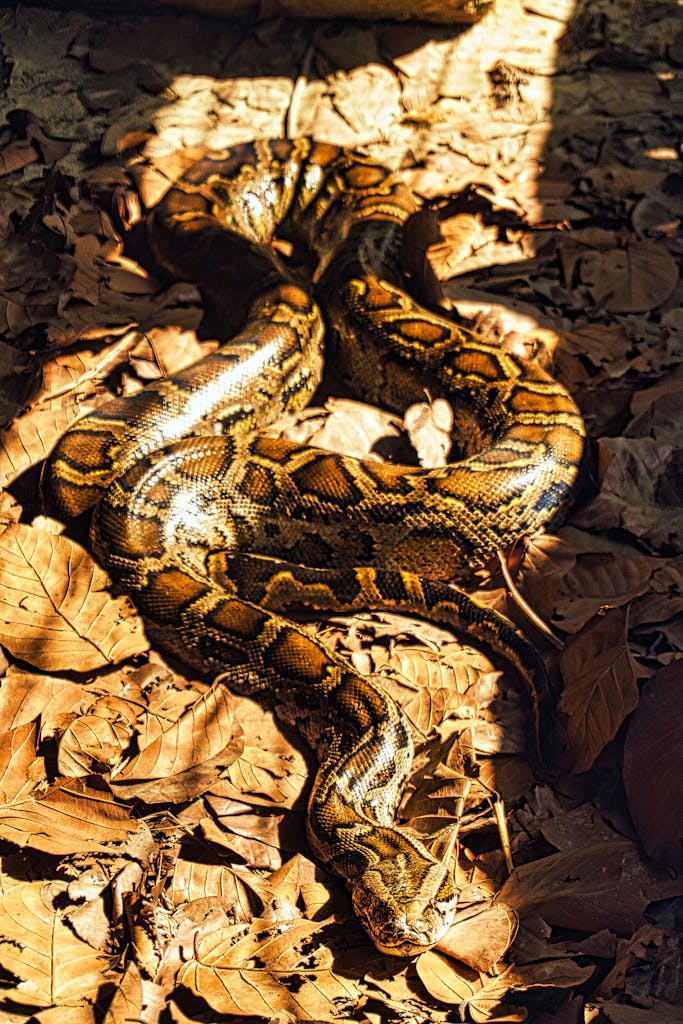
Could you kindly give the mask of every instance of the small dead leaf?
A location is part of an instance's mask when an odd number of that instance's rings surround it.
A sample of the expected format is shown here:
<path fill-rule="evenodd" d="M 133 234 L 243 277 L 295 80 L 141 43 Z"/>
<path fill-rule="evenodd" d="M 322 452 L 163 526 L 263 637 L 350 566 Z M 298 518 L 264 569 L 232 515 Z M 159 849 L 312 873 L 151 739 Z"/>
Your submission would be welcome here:
<path fill-rule="evenodd" d="M 453 413 L 450 405 L 445 399 L 437 399 L 428 403 L 417 403 L 405 411 L 404 422 L 408 436 L 418 455 L 420 465 L 433 468 L 445 465 L 451 446 L 451 430 L 453 426 Z"/>
<path fill-rule="evenodd" d="M 44 790 L 28 792 L 26 786 L 12 799 L 0 804 L 0 836 L 20 847 L 28 847 L 57 856 L 77 853 L 106 851 L 109 844 L 125 842 L 137 828 L 137 824 L 126 808 L 116 803 L 108 792 L 94 788 L 78 780 L 61 780 Z"/>
<path fill-rule="evenodd" d="M 143 1019 L 143 1007 L 147 1001 L 143 999 L 143 982 L 138 966 L 131 960 L 127 965 L 123 976 L 118 980 L 117 985 L 106 1012 L 102 1020 L 102 1024 L 130 1024 Z"/>
<path fill-rule="evenodd" d="M 600 493 L 583 507 L 574 517 L 574 524 L 591 529 L 624 529 L 656 550 L 680 552 L 683 548 L 683 514 L 680 503 L 681 481 L 680 447 L 658 441 L 651 437 L 623 438 L 603 438 L 600 443 L 612 455 L 603 478 Z M 677 406 L 677 421 L 680 434 L 683 405 L 679 402 Z"/>
<path fill-rule="evenodd" d="M 435 948 L 422 954 L 417 961 L 416 968 L 421 981 L 429 993 L 440 1002 L 459 1006 L 467 1001 L 481 986 L 478 976 L 472 969 L 453 961 Z"/>
<path fill-rule="evenodd" d="M 117 784 L 134 780 L 161 779 L 168 780 L 170 776 L 182 773 L 193 767 L 220 755 L 231 742 L 233 735 L 232 696 L 222 683 L 214 683 L 182 716 L 135 756 L 116 777 Z"/>
<path fill-rule="evenodd" d="M 497 898 L 506 905 L 519 912 L 522 919 L 531 908 L 539 913 L 548 924 L 589 933 L 604 928 L 627 934 L 636 926 L 649 899 L 644 887 L 636 885 L 632 876 L 637 857 L 631 844 L 627 840 L 586 844 L 574 849 L 554 854 L 516 868 L 499 891 Z"/>

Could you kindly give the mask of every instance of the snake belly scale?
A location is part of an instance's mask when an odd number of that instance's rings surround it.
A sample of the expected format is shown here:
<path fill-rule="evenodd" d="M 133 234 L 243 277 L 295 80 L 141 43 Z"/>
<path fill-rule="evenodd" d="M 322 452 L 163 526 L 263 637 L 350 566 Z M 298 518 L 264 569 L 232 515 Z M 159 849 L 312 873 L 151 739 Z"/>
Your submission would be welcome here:
<path fill-rule="evenodd" d="M 159 261 L 174 274 L 195 280 L 222 313 L 230 340 L 201 362 L 130 397 L 112 400 L 70 428 L 48 460 L 43 479 L 48 508 L 66 520 L 93 506 L 92 543 L 97 558 L 134 597 L 153 641 L 205 676 L 223 673 L 230 689 L 265 700 L 312 745 L 319 763 L 309 802 L 306 828 L 314 855 L 347 881 L 356 911 L 380 951 L 408 956 L 430 947 L 445 933 L 454 914 L 455 890 L 451 874 L 416 838 L 393 823 L 413 753 L 404 714 L 374 682 L 360 677 L 284 616 L 290 608 L 384 608 L 415 612 L 489 644 L 517 668 L 531 692 L 538 740 L 542 738 L 548 698 L 542 665 L 533 648 L 508 620 L 481 606 L 451 583 L 521 535 L 547 525 L 569 502 L 582 453 L 585 428 L 568 392 L 543 371 L 476 338 L 418 304 L 408 292 L 400 261 L 404 225 L 417 206 L 398 174 L 357 153 L 307 139 L 261 141 L 211 153 L 191 166 L 153 210 L 150 242 Z M 429 389 L 452 402 L 458 431 L 456 460 L 433 470 L 362 461 L 267 436 L 258 431 L 278 415 L 304 407 L 320 380 L 324 319 L 340 372 L 352 375 L 364 398 L 399 410 Z M 294 281 L 271 243 L 278 236 L 306 248 L 317 261 L 316 301 Z"/>

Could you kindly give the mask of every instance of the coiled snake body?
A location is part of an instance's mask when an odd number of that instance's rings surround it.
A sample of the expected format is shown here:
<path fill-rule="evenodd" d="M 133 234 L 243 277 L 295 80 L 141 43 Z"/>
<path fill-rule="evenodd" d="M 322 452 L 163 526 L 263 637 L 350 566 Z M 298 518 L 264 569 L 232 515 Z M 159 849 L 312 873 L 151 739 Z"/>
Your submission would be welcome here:
<path fill-rule="evenodd" d="M 150 240 L 159 259 L 176 274 L 194 278 L 219 305 L 231 332 L 238 328 L 238 309 L 249 310 L 245 322 L 227 344 L 195 366 L 129 397 L 112 400 L 71 428 L 52 455 L 43 480 L 50 507 L 66 519 L 95 504 L 92 538 L 96 555 L 133 595 L 153 639 L 202 674 L 224 673 L 232 690 L 269 700 L 315 749 L 320 764 L 310 797 L 307 826 L 313 853 L 347 880 L 357 913 L 380 951 L 411 955 L 437 942 L 450 924 L 456 900 L 448 869 L 392 822 L 413 753 L 403 713 L 374 683 L 357 675 L 279 613 L 291 608 L 391 608 L 420 613 L 490 644 L 517 668 L 533 694 L 537 732 L 544 713 L 543 669 L 532 647 L 510 623 L 446 582 L 560 513 L 569 499 L 582 452 L 584 425 L 566 391 L 540 369 L 475 338 L 418 305 L 404 288 L 400 251 L 404 223 L 416 207 L 400 176 L 348 150 L 301 139 L 254 143 L 211 154 L 191 166 L 153 212 Z M 278 415 L 304 406 L 320 380 L 323 317 L 317 304 L 292 279 L 270 245 L 276 234 L 308 248 L 318 260 L 318 294 L 336 343 L 336 357 L 360 384 L 365 397 L 399 409 L 429 389 L 452 400 L 459 429 L 460 460 L 433 471 L 357 460 L 254 433 Z M 224 436 L 194 436 L 208 423 L 220 422 Z"/>

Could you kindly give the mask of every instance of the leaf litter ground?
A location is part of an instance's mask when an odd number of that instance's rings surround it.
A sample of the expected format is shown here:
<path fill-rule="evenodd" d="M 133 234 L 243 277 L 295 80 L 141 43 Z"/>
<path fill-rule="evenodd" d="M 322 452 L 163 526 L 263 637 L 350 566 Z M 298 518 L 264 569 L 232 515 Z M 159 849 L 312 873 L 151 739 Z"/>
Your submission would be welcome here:
<path fill-rule="evenodd" d="M 0 22 L 5 119 L 2 135 L 2 372 L 0 638 L 5 655 L 0 693 L 2 1021 L 41 1022 L 270 1020 L 615 1022 L 659 1024 L 680 1019 L 681 967 L 683 580 L 680 443 L 683 340 L 681 121 L 683 114 L 683 31 L 675 2 L 500 3 L 478 25 L 460 30 L 418 24 L 262 21 L 225 23 L 167 14 L 112 19 L 26 7 L 5 11 Z M 169 184 L 202 149 L 285 132 L 361 147 L 402 171 L 426 206 L 410 237 L 408 257 L 420 290 L 487 335 L 554 369 L 583 410 L 592 441 L 574 514 L 556 534 L 525 539 L 506 566 L 520 596 L 561 642 L 552 644 L 529 622 L 495 566 L 475 583 L 479 597 L 516 618 L 541 646 L 559 681 L 555 772 L 535 782 L 526 761 L 530 711 L 513 677 L 431 625 L 377 613 L 307 625 L 363 672 L 381 673 L 414 726 L 418 754 L 401 815 L 452 860 L 461 895 L 458 919 L 441 946 L 408 964 L 377 955 L 354 920 L 343 888 L 308 858 L 303 831 L 309 755 L 257 704 L 233 700 L 220 683 L 185 679 L 151 650 L 130 602 L 113 594 L 83 545 L 40 516 L 36 469 L 69 423 L 99 403 L 193 361 L 216 344 L 193 283 L 159 281 L 145 260 L 142 218 Z M 366 456 L 444 462 L 453 411 L 428 397 L 403 423 L 341 397 L 283 427 L 289 436 Z"/>

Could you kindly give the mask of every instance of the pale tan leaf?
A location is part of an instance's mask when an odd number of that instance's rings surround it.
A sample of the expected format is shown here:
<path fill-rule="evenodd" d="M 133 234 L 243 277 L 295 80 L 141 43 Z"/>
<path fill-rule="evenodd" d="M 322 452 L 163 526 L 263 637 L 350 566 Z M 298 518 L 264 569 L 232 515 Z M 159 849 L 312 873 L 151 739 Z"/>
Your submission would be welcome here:
<path fill-rule="evenodd" d="M 582 985 L 595 973 L 595 965 L 580 965 L 573 958 L 559 957 L 536 963 L 512 966 L 507 975 L 507 979 L 510 985 L 520 989 L 524 989 L 540 987 L 570 988 Z"/>
<path fill-rule="evenodd" d="M 333 398 L 326 402 L 325 411 L 313 408 L 308 409 L 298 417 L 298 422 L 284 430 L 283 436 L 290 440 L 347 454 L 360 458 L 373 457 L 373 449 L 379 441 L 394 440 L 398 437 L 400 420 L 392 414 L 353 400 Z"/>
<path fill-rule="evenodd" d="M 19 668 L 15 665 L 10 665 L 0 687 L 0 719 L 7 728 L 15 728 L 40 716 L 41 728 L 41 738 L 52 735 L 55 720 L 64 721 L 65 716 L 81 710 L 83 703 L 88 702 L 90 698 L 83 686 L 64 677 L 30 672 Z"/>
<path fill-rule="evenodd" d="M 218 822 L 207 818 L 202 820 L 201 825 L 206 838 L 236 853 L 250 866 L 271 870 L 279 868 L 286 852 L 296 852 L 306 843 L 303 813 L 290 812 L 286 814 L 270 813 L 249 813 L 244 809 L 244 805 L 218 799 L 211 793 L 205 798 Z"/>
<path fill-rule="evenodd" d="M 44 408 L 38 405 L 34 406 L 23 415 L 15 419 L 12 424 L 0 432 L 0 487 L 6 487 L 19 477 L 25 470 L 45 459 L 63 433 L 79 417 L 94 408 L 95 404 L 81 405 L 74 403 L 56 409 Z"/>
<path fill-rule="evenodd" d="M 234 794 L 249 798 L 249 802 L 268 804 L 274 803 L 279 806 L 291 808 L 298 802 L 306 785 L 308 774 L 303 759 L 294 761 L 291 757 L 247 744 L 241 756 L 228 766 L 228 780 L 221 780 L 220 792 L 229 795 L 226 783 L 229 782 L 234 788 Z"/>
<path fill-rule="evenodd" d="M 160 376 L 169 376 L 176 373 L 207 355 L 217 347 L 217 342 L 199 342 L 195 332 L 174 326 L 163 326 L 146 331 L 131 356 L 131 361 L 142 380 L 155 379 Z"/>
<path fill-rule="evenodd" d="M 148 649 L 141 622 L 126 598 L 113 598 L 106 590 L 108 578 L 82 547 L 66 537 L 54 535 L 24 524 L 11 524 L 0 536 L 0 642 L 14 655 L 47 672 L 77 668 L 85 672 L 112 662 L 116 663 Z"/>
<path fill-rule="evenodd" d="M 44 761 L 36 754 L 36 722 L 31 721 L 0 734 L 0 792 L 2 796 L 0 810 L 15 801 L 23 799 L 29 795 L 38 781 L 44 778 Z"/>
<path fill-rule="evenodd" d="M 62 1007 L 79 1006 L 85 1000 L 95 1001 L 104 982 L 110 959 L 77 937 L 52 904 L 67 888 L 59 883 L 27 882 L 17 885 L 0 900 L 0 934 L 7 937 L 0 944 L 0 962 L 5 970 L 20 979 L 12 991 L 15 1001 L 36 1007 L 58 1005 Z"/>
<path fill-rule="evenodd" d="M 316 867 L 311 860 L 298 853 L 270 875 L 269 882 L 270 887 L 277 893 L 278 897 L 287 900 L 291 905 L 295 905 L 303 886 L 315 884 Z"/>
<path fill-rule="evenodd" d="M 567 718 L 567 734 L 574 773 L 578 773 L 589 769 L 605 746 L 613 739 L 625 718 L 638 705 L 638 691 L 635 666 L 627 644 L 627 615 L 622 609 L 613 609 L 602 617 L 598 617 L 580 633 L 570 639 L 560 655 L 560 666 L 564 683 L 560 706 Z"/>
<path fill-rule="evenodd" d="M 609 458 L 600 493 L 583 507 L 574 518 L 575 523 L 588 529 L 623 529 L 644 542 L 651 548 L 663 552 L 683 550 L 683 514 L 680 501 L 680 446 L 663 442 L 651 437 L 601 438 L 600 447 Z M 679 402 L 675 410 L 679 437 L 683 423 L 683 406 Z"/>
<path fill-rule="evenodd" d="M 240 755 L 243 748 L 243 736 L 238 729 L 228 743 L 217 755 L 194 764 L 187 768 L 165 777 L 139 781 L 131 780 L 111 783 L 111 788 L 115 795 L 126 800 L 138 800 L 150 804 L 165 804 L 182 803 L 200 796 L 210 790 L 215 791 L 217 784 L 217 778 L 227 765 Z"/>
<path fill-rule="evenodd" d="M 180 856 L 175 863 L 170 886 L 167 892 L 168 897 L 176 908 L 191 901 L 207 898 L 219 901 L 230 908 L 238 921 L 249 921 L 253 918 L 252 899 L 262 901 L 272 898 L 272 887 L 260 876 L 245 869 L 238 871 L 222 864 L 208 863 L 200 859 L 193 861 Z"/>
<path fill-rule="evenodd" d="M 451 446 L 451 431 L 454 419 L 451 406 L 444 398 L 428 402 L 415 404 L 408 408 L 404 416 L 404 424 L 409 438 L 418 455 L 420 466 L 433 468 L 445 465 Z"/>
<path fill-rule="evenodd" d="M 108 766 L 110 770 L 115 769 L 123 757 L 132 735 L 132 730 L 117 722 L 111 721 L 102 715 L 94 714 L 86 714 L 78 717 L 65 729 L 59 741 L 58 754 L 58 767 L 61 774 L 66 777 L 86 776 L 92 771 Z"/>
<path fill-rule="evenodd" d="M 594 615 L 607 607 L 621 606 L 647 591 L 653 573 L 661 564 L 661 560 L 635 551 L 632 546 L 607 536 L 590 534 L 573 527 L 563 527 L 559 537 L 544 535 L 535 538 L 528 544 L 523 563 L 523 591 L 533 608 L 547 621 L 558 624 L 565 632 L 575 633 Z"/>
<path fill-rule="evenodd" d="M 530 907 L 536 909 L 549 924 L 589 933 L 602 928 L 609 928 L 619 933 L 628 933 L 636 926 L 649 900 L 644 886 L 635 883 L 637 858 L 631 844 L 626 841 L 586 843 L 576 849 L 561 852 L 515 868 L 498 893 L 498 899 L 523 915 Z"/>
<path fill-rule="evenodd" d="M 483 978 L 481 989 L 472 996 L 467 1002 L 467 1010 L 473 1021 L 477 1024 L 504 1024 L 526 1021 L 528 1017 L 527 1009 L 511 1001 L 506 1003 L 505 1000 L 510 994 L 514 984 L 509 968 L 501 974 Z"/>

